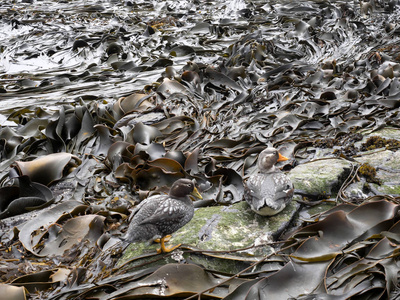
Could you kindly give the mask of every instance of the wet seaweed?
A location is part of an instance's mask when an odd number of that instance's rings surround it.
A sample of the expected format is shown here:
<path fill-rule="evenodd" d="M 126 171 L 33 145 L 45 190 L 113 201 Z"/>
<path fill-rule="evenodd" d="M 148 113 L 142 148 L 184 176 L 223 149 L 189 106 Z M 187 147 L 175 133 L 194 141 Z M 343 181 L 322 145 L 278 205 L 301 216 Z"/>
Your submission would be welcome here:
<path fill-rule="evenodd" d="M 118 268 L 119 253 L 116 244 L 127 229 L 129 212 L 147 196 L 166 193 L 176 179 L 184 177 L 194 179 L 205 200 L 195 202 L 195 207 L 225 206 L 227 210 L 243 200 L 243 180 L 254 171 L 257 154 L 270 144 L 292 159 L 280 167 L 285 171 L 314 160 L 338 157 L 351 163 L 363 152 L 382 148 L 397 151 L 398 139 L 374 136 L 363 142 L 363 133 L 399 127 L 399 33 L 397 23 L 399 10 L 397 1 L 346 3 L 339 1 L 249 1 L 229 1 L 112 1 L 99 3 L 95 1 L 47 1 L 4 3 L 0 9 L 2 27 L 0 55 L 0 212 L 0 255 L 4 262 L 0 270 L 1 290 L 17 299 L 84 297 L 115 299 L 147 295 L 169 297 L 206 297 L 212 299 L 257 299 L 266 295 L 278 298 L 333 297 L 356 297 L 395 298 L 397 294 L 398 250 L 398 198 L 393 195 L 355 199 L 356 204 L 342 204 L 306 222 L 298 221 L 282 241 L 263 241 L 276 252 L 268 255 L 260 245 L 220 252 L 183 247 L 166 258 L 153 253 L 141 254 L 131 260 L 138 263 Z M 373 190 L 373 184 L 382 183 L 375 167 L 365 164 L 351 174 L 348 184 L 365 179 Z M 196 263 L 194 253 L 218 260 L 220 269 L 209 269 Z M 341 200 L 351 202 L 342 187 L 335 186 L 341 193 Z M 211 225 L 219 222 L 218 216 L 209 216 Z"/>

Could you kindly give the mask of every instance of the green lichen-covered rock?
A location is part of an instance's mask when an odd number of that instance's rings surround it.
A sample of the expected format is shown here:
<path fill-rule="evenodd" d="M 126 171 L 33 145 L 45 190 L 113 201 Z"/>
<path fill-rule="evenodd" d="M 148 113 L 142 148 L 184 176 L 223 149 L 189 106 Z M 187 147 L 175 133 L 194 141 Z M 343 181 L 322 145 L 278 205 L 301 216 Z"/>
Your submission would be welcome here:
<path fill-rule="evenodd" d="M 382 150 L 378 150 L 373 151 L 369 151 L 362 154 L 363 155 L 355 158 L 356 161 L 362 164 L 367 163 L 378 169 L 379 172 L 379 169 L 398 170 L 400 169 L 400 151 Z"/>
<path fill-rule="evenodd" d="M 301 221 L 310 220 L 312 223 L 315 219 L 315 216 L 322 214 L 331 209 L 335 206 L 337 205 L 335 199 L 329 199 L 326 201 L 324 201 L 316 205 L 312 206 L 305 206 L 299 211 L 299 215 L 298 220 L 303 220 Z"/>
<path fill-rule="evenodd" d="M 253 261 L 272 252 L 272 248 L 263 244 L 268 241 L 268 238 L 281 231 L 283 227 L 289 223 L 297 210 L 297 202 L 290 203 L 282 212 L 275 216 L 265 217 L 255 214 L 250 208 L 246 202 L 240 202 L 229 206 L 218 206 L 199 208 L 196 210 L 193 218 L 189 223 L 173 234 L 171 240 L 166 244 L 173 245 L 181 243 L 184 246 L 203 250 L 220 251 L 226 251 L 240 249 L 252 246 L 256 243 L 261 244 L 261 246 L 250 250 L 228 254 L 232 257 L 242 257 L 239 261 L 246 260 L 246 257 Z M 160 246 L 155 243 L 142 242 L 140 243 L 133 243 L 129 246 L 120 260 L 120 264 L 137 257 L 156 252 L 154 251 Z M 230 264 L 231 259 L 222 259 L 199 256 L 192 255 L 190 259 L 197 262 L 212 268 L 220 268 L 233 271 L 239 265 L 236 263 Z M 135 265 L 143 264 L 143 259 L 139 259 L 132 263 Z M 164 264 L 168 261 L 164 259 L 153 264 Z M 221 266 L 221 263 L 228 265 Z M 154 260 L 153 256 L 150 260 Z"/>
<path fill-rule="evenodd" d="M 382 184 L 369 183 L 369 187 L 375 191 L 381 194 L 400 195 L 400 179 L 399 175 L 400 167 L 400 151 L 382 150 L 378 150 L 366 152 L 362 156 L 354 158 L 361 164 L 368 164 L 375 168 L 376 168 L 376 177 Z"/>
<path fill-rule="evenodd" d="M 346 188 L 345 193 L 348 197 L 363 198 L 377 194 L 400 195 L 400 182 L 399 178 L 400 164 L 400 151 L 396 150 L 396 146 L 389 150 L 385 147 L 391 147 L 391 144 L 383 145 L 377 143 L 375 149 L 367 151 L 361 151 L 353 158 L 361 165 L 366 165 L 371 166 L 376 169 L 376 173 L 375 177 L 377 182 L 368 182 L 368 178 L 361 174 L 361 180 L 357 182 L 354 182 Z M 364 136 L 362 140 L 355 143 L 355 146 L 361 149 L 366 147 L 362 145 L 367 142 L 370 138 L 377 137 L 390 140 L 400 140 L 400 129 L 398 128 L 387 127 L 375 131 L 370 129 L 358 131 Z"/>
<path fill-rule="evenodd" d="M 310 162 L 297 166 L 288 173 L 289 178 L 291 179 L 294 185 L 296 192 L 309 196 L 322 199 L 323 198 L 328 198 L 337 193 L 352 169 L 352 164 L 348 161 L 336 158 L 332 159 L 328 158 L 329 159 L 322 159 Z"/>
<path fill-rule="evenodd" d="M 292 202 L 283 212 L 271 217 L 264 217 L 257 214 L 251 210 L 246 202 L 240 202 L 229 206 L 221 206 L 200 208 L 196 210 L 194 218 L 185 226 L 175 233 L 170 242 L 179 242 L 191 245 L 201 249 L 215 250 L 219 251 L 226 250 L 232 250 L 252 246 L 257 239 L 269 234 L 273 234 L 278 231 L 282 225 L 289 222 L 296 208 L 296 203 Z"/>
<path fill-rule="evenodd" d="M 363 141 L 361 142 L 365 142 L 370 136 L 377 136 L 388 139 L 399 139 L 400 135 L 400 129 L 391 127 L 387 127 L 376 131 L 374 131 L 372 129 L 360 131 L 364 136 Z"/>

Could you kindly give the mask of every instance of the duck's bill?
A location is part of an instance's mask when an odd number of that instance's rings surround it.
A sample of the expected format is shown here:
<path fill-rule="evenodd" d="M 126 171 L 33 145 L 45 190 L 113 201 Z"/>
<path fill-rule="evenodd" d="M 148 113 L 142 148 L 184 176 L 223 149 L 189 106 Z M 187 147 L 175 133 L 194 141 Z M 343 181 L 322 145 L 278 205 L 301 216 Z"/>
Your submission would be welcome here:
<path fill-rule="evenodd" d="M 196 186 L 191 194 L 192 195 L 195 197 L 200 198 L 198 199 L 203 199 L 201 195 L 197 189 Z"/>
<path fill-rule="evenodd" d="M 282 161 L 286 161 L 290 159 L 286 157 L 279 153 L 278 152 L 279 156 L 279 157 L 277 161 L 279 162 Z"/>

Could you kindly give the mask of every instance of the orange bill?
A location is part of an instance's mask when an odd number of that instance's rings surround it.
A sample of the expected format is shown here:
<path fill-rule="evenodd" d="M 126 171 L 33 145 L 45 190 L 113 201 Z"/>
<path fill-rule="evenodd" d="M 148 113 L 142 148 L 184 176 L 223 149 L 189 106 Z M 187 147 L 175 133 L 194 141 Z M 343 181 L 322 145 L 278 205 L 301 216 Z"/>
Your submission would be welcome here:
<path fill-rule="evenodd" d="M 289 160 L 290 159 L 286 157 L 279 153 L 277 154 L 279 154 L 279 158 L 278 158 L 277 162 Z"/>

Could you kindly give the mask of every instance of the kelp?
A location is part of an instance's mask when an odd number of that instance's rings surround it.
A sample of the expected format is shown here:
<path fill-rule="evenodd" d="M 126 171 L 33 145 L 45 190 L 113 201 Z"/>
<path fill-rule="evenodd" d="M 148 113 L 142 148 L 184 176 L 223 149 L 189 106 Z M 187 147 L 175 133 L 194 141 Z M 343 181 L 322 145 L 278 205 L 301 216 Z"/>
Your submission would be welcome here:
<path fill-rule="evenodd" d="M 16 178 L 18 184 L 16 185 L 7 186 L 0 188 L 0 219 L 2 219 L 10 217 L 30 211 L 42 208 L 49 205 L 54 201 L 54 197 L 50 189 L 43 185 L 37 182 L 31 182 L 29 176 L 25 175 Z"/>
<path fill-rule="evenodd" d="M 65 268 L 60 268 L 53 270 L 49 270 L 23 276 L 13 281 L 12 284 L 14 286 L 23 286 L 29 293 L 33 293 L 37 291 L 41 291 L 49 289 L 62 282 L 66 280 L 71 271 Z"/>
<path fill-rule="evenodd" d="M 45 185 L 49 185 L 54 181 L 59 180 L 73 168 L 77 167 L 77 165 L 81 163 L 80 159 L 72 154 L 63 152 L 64 153 L 54 153 L 44 156 L 35 159 L 31 161 L 15 161 L 16 172 L 22 176 L 28 176 L 31 180 Z"/>
<path fill-rule="evenodd" d="M 274 245 L 276 252 L 259 260 L 254 257 L 232 257 L 225 253 L 206 253 L 207 249 L 186 248 L 165 258 L 170 260 L 161 267 L 145 261 L 142 267 L 115 267 L 119 253 L 113 247 L 128 225 L 126 219 L 130 209 L 148 195 L 167 192 L 173 181 L 183 177 L 194 179 L 205 201 L 195 201 L 195 206 L 229 205 L 243 200 L 243 180 L 254 171 L 257 154 L 270 144 L 292 159 L 280 167 L 287 172 L 296 165 L 324 157 L 340 157 L 351 160 L 365 150 L 383 146 L 397 151 L 397 140 L 372 139 L 360 145 L 362 131 L 376 131 L 388 126 L 399 128 L 399 100 L 398 13 L 395 1 L 386 4 L 361 2 L 359 6 L 344 2 L 242 1 L 165 1 L 159 2 L 137 1 L 114 1 L 102 3 L 72 1 L 55 3 L 46 1 L 4 4 L 0 21 L 4 27 L 0 60 L 6 67 L 0 71 L 0 162 L 1 256 L 6 260 L 0 274 L 5 283 L 0 288 L 14 299 L 36 298 L 97 297 L 105 299 L 141 298 L 145 295 L 174 298 L 197 297 L 237 299 L 278 298 L 349 298 L 356 297 L 395 298 L 399 293 L 397 285 L 398 257 L 398 199 L 389 195 L 380 199 L 356 199 L 357 204 L 342 204 L 312 220 L 312 224 L 298 222 L 299 229 Z M 209 270 L 192 262 L 191 251 L 217 258 L 221 262 L 247 268 L 238 273 Z M 349 176 L 347 184 L 366 174 L 356 166 Z M 38 260 L 34 267 L 22 267 L 27 259 Z M 341 201 L 349 201 L 341 185 Z M 155 255 L 148 255 L 154 260 L 165 259 Z"/>
<path fill-rule="evenodd" d="M 0 287 L 0 291 L 3 295 L 7 295 L 7 297 L 11 300 L 24 300 L 26 299 L 26 295 L 25 288 L 23 287 L 19 287 L 11 285 L 5 284 L 1 284 Z"/>

